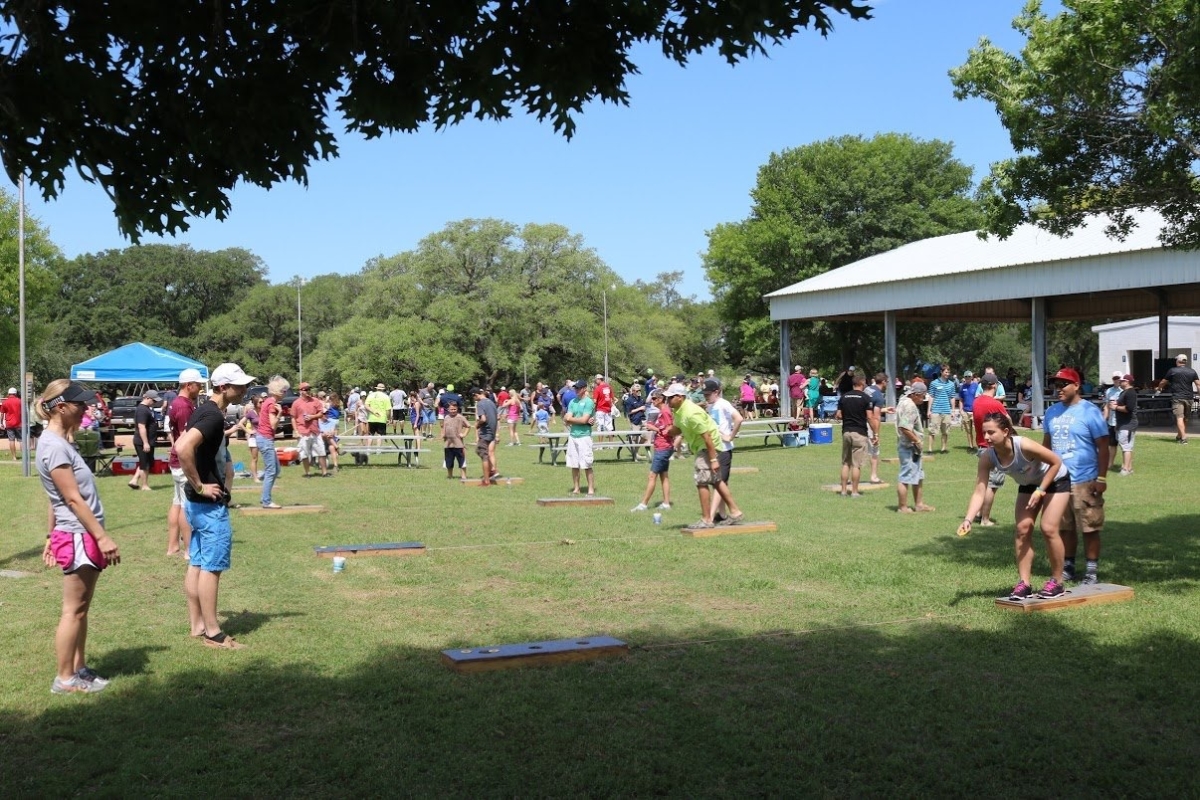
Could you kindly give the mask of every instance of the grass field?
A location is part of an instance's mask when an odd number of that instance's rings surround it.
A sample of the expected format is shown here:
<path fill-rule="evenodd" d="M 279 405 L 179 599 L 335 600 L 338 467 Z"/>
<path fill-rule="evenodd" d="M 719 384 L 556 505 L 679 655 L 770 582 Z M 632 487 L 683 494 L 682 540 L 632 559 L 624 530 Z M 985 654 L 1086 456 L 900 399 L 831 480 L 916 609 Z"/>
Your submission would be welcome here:
<path fill-rule="evenodd" d="M 6 465 L 0 472 L 5 522 L 0 540 L 0 568 L 34 575 L 0 581 L 0 795 L 277 796 L 817 795 L 822 796 L 1196 796 L 1200 694 L 1200 506 L 1195 499 L 1200 448 L 1141 436 L 1133 477 L 1111 477 L 1102 579 L 1135 587 L 1134 601 L 1037 615 L 998 610 L 992 599 L 1016 581 L 1011 551 L 1013 487 L 1005 487 L 996 505 L 1000 527 L 954 536 L 971 489 L 975 463 L 959 436 L 956 451 L 927 464 L 927 499 L 936 513 L 899 516 L 891 488 L 853 501 L 819 489 L 837 478 L 838 447 L 742 449 L 733 463 L 761 471 L 733 477 L 733 489 L 749 518 L 775 520 L 778 533 L 688 540 L 678 529 L 699 516 L 687 461 L 674 462 L 674 507 L 657 528 L 648 514 L 630 514 L 645 483 L 646 467 L 599 456 L 597 490 L 617 500 L 612 507 L 540 508 L 535 498 L 562 495 L 570 484 L 566 469 L 537 464 L 533 448 L 499 448 L 501 470 L 526 482 L 486 489 L 448 482 L 442 469 L 345 468 L 335 480 L 300 480 L 300 468 L 284 468 L 276 500 L 325 504 L 327 514 L 235 518 L 234 561 L 220 588 L 223 625 L 248 647 L 238 652 L 215 651 L 187 638 L 182 561 L 163 556 L 170 476 L 154 477 L 155 493 L 130 492 L 120 477 L 99 480 L 108 520 L 124 562 L 102 575 L 91 615 L 89 662 L 113 683 L 101 696 L 51 696 L 61 577 L 40 565 L 46 503 L 39 484 Z M 632 645 L 627 659 L 460 676 L 439 665 L 441 649 L 589 635 L 612 634 Z M 311 551 L 317 544 L 425 541 L 427 556 L 352 559 L 340 575 Z M 1048 577 L 1039 541 L 1036 579 Z M 894 454 L 894 437 L 885 427 L 885 455 Z M 254 504 L 257 494 L 239 490 L 235 499 Z"/>

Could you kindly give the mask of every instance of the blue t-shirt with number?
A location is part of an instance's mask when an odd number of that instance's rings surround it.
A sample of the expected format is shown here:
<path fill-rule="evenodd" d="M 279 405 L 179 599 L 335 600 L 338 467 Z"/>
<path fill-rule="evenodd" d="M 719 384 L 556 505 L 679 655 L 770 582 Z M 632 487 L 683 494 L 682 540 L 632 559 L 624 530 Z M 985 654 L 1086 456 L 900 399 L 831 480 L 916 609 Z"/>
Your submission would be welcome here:
<path fill-rule="evenodd" d="M 1071 483 L 1075 484 L 1093 481 L 1098 475 L 1098 454 L 1095 440 L 1108 438 L 1108 426 L 1100 410 L 1090 402 L 1080 399 L 1068 407 L 1060 401 L 1046 411 L 1043 422 L 1044 434 L 1049 437 L 1053 451 L 1059 455 L 1068 469 Z"/>

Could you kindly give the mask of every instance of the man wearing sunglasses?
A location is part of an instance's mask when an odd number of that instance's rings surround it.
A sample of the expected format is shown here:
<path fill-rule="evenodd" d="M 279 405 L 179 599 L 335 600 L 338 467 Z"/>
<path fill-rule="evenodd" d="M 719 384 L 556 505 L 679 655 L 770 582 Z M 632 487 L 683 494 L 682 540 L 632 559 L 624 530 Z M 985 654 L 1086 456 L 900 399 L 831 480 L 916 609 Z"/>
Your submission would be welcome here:
<path fill-rule="evenodd" d="M 1101 549 L 1100 535 L 1104 522 L 1104 496 L 1108 468 L 1110 463 L 1108 426 L 1100 410 L 1081 396 L 1081 377 L 1073 368 L 1062 368 L 1054 375 L 1053 380 L 1060 401 L 1047 410 L 1043 422 L 1043 444 L 1059 455 L 1068 469 L 1071 485 L 1071 501 L 1063 518 L 1061 533 L 1065 554 L 1063 574 L 1064 581 L 1076 581 L 1075 558 L 1079 532 L 1083 534 L 1087 562 L 1085 575 L 1079 581 L 1084 584 L 1098 584 L 1098 565 Z"/>

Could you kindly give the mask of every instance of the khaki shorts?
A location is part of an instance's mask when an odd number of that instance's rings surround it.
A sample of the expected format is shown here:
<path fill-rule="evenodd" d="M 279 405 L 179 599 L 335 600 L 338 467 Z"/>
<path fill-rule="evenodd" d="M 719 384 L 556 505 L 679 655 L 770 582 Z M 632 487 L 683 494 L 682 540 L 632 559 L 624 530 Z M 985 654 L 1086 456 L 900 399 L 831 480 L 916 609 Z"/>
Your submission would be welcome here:
<path fill-rule="evenodd" d="M 715 486 L 719 481 L 719 471 L 715 471 L 711 468 L 711 464 L 705 453 L 696 457 L 694 464 L 694 477 L 695 485 L 699 487 L 706 486 Z"/>
<path fill-rule="evenodd" d="M 867 459 L 869 444 L 868 436 L 854 432 L 842 432 L 842 464 L 846 466 L 861 469 Z"/>
<path fill-rule="evenodd" d="M 1185 418 L 1190 414 L 1192 404 L 1190 400 L 1172 399 L 1172 411 L 1175 418 Z"/>
<path fill-rule="evenodd" d="M 302 460 L 310 460 L 327 456 L 326 455 L 324 444 L 322 437 L 318 434 L 301 436 L 298 441 L 298 446 L 299 458 Z"/>
<path fill-rule="evenodd" d="M 1075 531 L 1085 533 L 1094 533 L 1099 532 L 1103 529 L 1105 519 L 1103 495 L 1092 494 L 1091 483 L 1071 485 L 1071 501 L 1064 514 L 1061 526 L 1061 531 Z"/>
<path fill-rule="evenodd" d="M 935 431 L 948 434 L 952 425 L 952 414 L 931 413 L 929 417 L 929 429 L 931 433 Z"/>

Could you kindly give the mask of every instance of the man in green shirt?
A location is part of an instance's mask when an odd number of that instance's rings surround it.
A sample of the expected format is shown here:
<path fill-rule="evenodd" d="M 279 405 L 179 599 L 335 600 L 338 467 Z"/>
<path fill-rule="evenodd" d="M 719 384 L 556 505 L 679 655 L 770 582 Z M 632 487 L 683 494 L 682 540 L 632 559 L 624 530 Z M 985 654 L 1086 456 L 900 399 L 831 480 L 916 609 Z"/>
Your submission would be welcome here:
<path fill-rule="evenodd" d="M 729 516 L 720 524 L 731 525 L 739 523 L 744 519 L 744 515 L 737 506 L 726 482 L 720 479 L 720 464 L 717 451 L 717 443 L 720 439 L 718 426 L 705 409 L 688 399 L 688 389 L 680 383 L 673 383 L 663 393 L 672 410 L 675 423 L 667 434 L 670 438 L 681 434 L 695 458 L 694 478 L 698 490 L 702 519 L 689 528 L 714 528 L 712 517 L 711 493 L 714 489 L 727 506 Z"/>
<path fill-rule="evenodd" d="M 566 455 L 566 463 L 572 472 L 572 495 L 580 495 L 580 469 L 586 473 L 588 495 L 595 495 L 592 440 L 591 435 L 595 419 L 596 404 L 586 391 L 587 383 L 581 380 L 573 384 L 578 396 L 570 402 L 564 415 L 564 421 L 568 426 L 568 437 Z"/>

